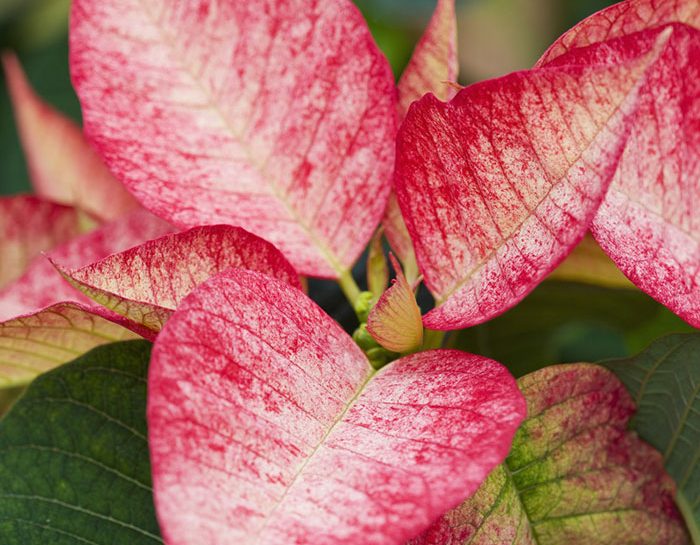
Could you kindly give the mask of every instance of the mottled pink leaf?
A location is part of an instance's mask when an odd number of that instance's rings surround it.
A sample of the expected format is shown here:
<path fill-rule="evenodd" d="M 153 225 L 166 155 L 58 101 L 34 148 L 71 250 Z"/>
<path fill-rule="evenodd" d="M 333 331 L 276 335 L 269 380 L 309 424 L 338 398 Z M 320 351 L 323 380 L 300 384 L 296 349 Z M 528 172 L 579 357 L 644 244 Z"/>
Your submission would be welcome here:
<path fill-rule="evenodd" d="M 602 248 L 633 283 L 695 326 L 700 326 L 700 219 L 696 210 L 700 197 L 700 29 L 700 4 L 696 1 L 652 1 L 624 2 L 587 19 L 562 37 L 539 63 L 543 65 L 569 62 L 570 53 L 564 58 L 556 56 L 565 51 L 616 36 L 626 36 L 629 41 L 647 42 L 649 32 L 638 32 L 647 26 L 654 27 L 664 23 L 681 22 L 668 26 L 674 33 L 659 61 L 652 67 L 640 92 L 640 105 L 626 146 L 609 191 L 593 223 L 592 231 Z M 598 60 L 609 63 L 618 62 L 615 54 Z"/>
<path fill-rule="evenodd" d="M 0 323 L 0 388 L 14 387 L 26 384 L 40 374 L 72 360 L 99 345 L 130 339 L 139 337 L 135 333 L 119 325 L 96 314 L 93 310 L 76 303 L 59 303 L 29 315 L 17 317 Z"/>
<path fill-rule="evenodd" d="M 169 545 L 292 544 L 401 544 L 428 526 L 433 519 L 476 489 L 488 472 L 506 456 L 514 431 L 524 415 L 524 404 L 512 378 L 503 367 L 491 360 L 456 351 L 431 351 L 405 357 L 376 372 L 348 335 L 301 291 L 256 272 L 231 269 L 206 282 L 187 297 L 163 329 L 155 345 L 150 369 L 148 414 L 156 506 L 165 542 Z"/>
<path fill-rule="evenodd" d="M 220 225 L 194 228 L 184 232 L 168 235 L 72 271 L 65 269 L 57 262 L 58 269 L 73 285 L 87 296 L 120 315 L 155 332 L 159 332 L 180 301 L 199 284 L 217 273 L 229 268 L 241 268 L 258 271 L 279 279 L 295 287 L 300 288 L 299 278 L 292 266 L 274 246 L 240 228 Z"/>
<path fill-rule="evenodd" d="M 588 364 L 549 366 L 517 381 L 528 403 L 528 417 L 517 432 L 510 454 L 504 463 L 493 472 L 472 498 L 442 517 L 420 537 L 410 541 L 409 545 L 686 545 L 689 541 L 680 514 L 674 504 L 675 485 L 664 469 L 662 455 L 628 429 L 629 418 L 634 411 L 634 403 L 620 381 L 609 370 Z"/>
<path fill-rule="evenodd" d="M 413 105 L 399 134 L 396 183 L 397 195 L 427 284 L 439 306 L 424 317 L 425 326 L 436 329 L 455 329 L 480 323 L 514 306 L 555 268 L 584 235 L 610 183 L 626 141 L 631 120 L 638 106 L 637 92 L 649 72 L 669 46 L 669 31 L 650 36 L 650 43 L 631 42 L 626 38 L 580 52 L 570 64 L 521 72 L 468 87 L 446 105 L 430 95 Z M 625 60 L 610 66 L 600 65 L 599 57 L 616 54 Z"/>
<path fill-rule="evenodd" d="M 75 206 L 98 218 L 110 221 L 139 205 L 120 182 L 115 179 L 86 141 L 80 128 L 69 119 L 41 100 L 32 89 L 16 57 L 8 53 L 2 56 L 3 63 L 21 140 L 35 191 L 40 196 L 59 203 Z"/>
<path fill-rule="evenodd" d="M 367 321 L 367 330 L 374 339 L 383 347 L 393 352 L 400 353 L 405 353 L 417 350 L 421 347 L 423 340 L 423 326 L 421 312 L 416 301 L 414 291 L 404 275 L 400 265 L 394 256 L 390 256 L 396 275 L 391 287 L 381 295 L 375 306 L 371 309 Z"/>
<path fill-rule="evenodd" d="M 430 91 L 442 100 L 448 100 L 454 96 L 456 89 L 449 83 L 456 82 L 458 73 L 457 26 L 454 0 L 438 0 L 435 11 L 408 64 L 402 75 L 398 85 L 400 118 L 404 118 L 411 103 Z M 418 275 L 412 242 L 399 208 L 395 195 L 391 194 L 384 220 L 385 233 L 393 250 L 407 269 L 405 273 L 411 283 Z"/>
<path fill-rule="evenodd" d="M 112 170 L 150 210 L 182 226 L 218 223 L 238 225 L 277 245 L 301 273 L 334 278 L 351 266 L 364 248 L 385 209 L 394 157 L 396 98 L 390 66 L 375 45 L 362 16 L 349 0 L 262 0 L 235 2 L 226 0 L 142 1 L 137 0 L 73 1 L 71 25 L 71 67 L 73 80 L 82 104 L 86 133 Z"/>
<path fill-rule="evenodd" d="M 79 268 L 112 254 L 129 248 L 151 239 L 172 231 L 173 227 L 144 210 L 138 210 L 119 219 L 106 224 L 92 232 L 76 238 L 48 252 L 48 256 L 70 268 Z M 48 259 L 41 256 L 34 260 L 22 277 L 0 291 L 0 322 L 21 315 L 30 314 L 48 306 L 63 302 L 76 302 L 100 311 L 89 299 L 73 288 L 64 280 Z"/>
<path fill-rule="evenodd" d="M 15 196 L 11 197 L 0 197 L 0 289 L 21 276 L 31 261 L 39 254 L 73 238 L 81 232 L 81 223 L 79 215 L 76 210 L 31 196 Z"/>

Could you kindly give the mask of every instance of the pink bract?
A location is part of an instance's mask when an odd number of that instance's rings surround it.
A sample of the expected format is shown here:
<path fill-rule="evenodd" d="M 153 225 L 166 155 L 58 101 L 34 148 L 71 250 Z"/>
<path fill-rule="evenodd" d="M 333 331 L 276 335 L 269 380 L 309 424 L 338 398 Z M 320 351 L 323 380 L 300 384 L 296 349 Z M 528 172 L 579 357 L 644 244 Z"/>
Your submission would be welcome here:
<path fill-rule="evenodd" d="M 430 351 L 403 358 L 376 372 L 349 336 L 301 291 L 258 273 L 233 269 L 210 279 L 189 295 L 164 327 L 155 344 L 149 376 L 148 422 L 156 506 L 165 542 L 169 545 L 213 545 L 237 543 L 276 545 L 283 543 L 346 544 L 401 544 L 426 528 L 436 517 L 468 496 L 507 453 L 512 436 L 525 413 L 524 402 L 514 380 L 502 366 L 485 358 L 455 351 Z"/>
<path fill-rule="evenodd" d="M 695 0 L 668 0 L 660 2 L 633 0 L 616 5 L 587 19 L 562 36 L 548 51 L 537 65 L 544 66 L 567 62 L 565 53 L 600 43 L 609 43 L 614 38 L 643 41 L 646 28 L 670 28 L 674 35 L 659 60 L 650 70 L 645 84 L 640 91 L 640 104 L 631 129 L 631 133 L 609 191 L 593 223 L 592 232 L 601 246 L 621 270 L 633 283 L 696 327 L 700 325 L 700 218 L 695 207 L 700 200 L 700 4 Z M 600 58 L 601 62 L 613 63 L 617 60 L 614 54 L 609 58 Z"/>
<path fill-rule="evenodd" d="M 86 135 L 111 169 L 149 210 L 181 226 L 220 223 L 238 225 L 276 244 L 301 274 L 335 278 L 354 264 L 382 217 L 390 189 L 396 118 L 396 93 L 389 65 L 376 46 L 361 14 L 349 0 L 232 1 L 212 0 L 159 1 L 120 0 L 74 0 L 70 32 L 72 77 L 83 108 Z"/>
<path fill-rule="evenodd" d="M 447 105 L 429 95 L 413 105 L 399 134 L 396 180 L 396 191 L 426 284 L 436 298 L 439 306 L 424 317 L 425 326 L 437 329 L 455 329 L 477 324 L 500 314 L 524 298 L 579 243 L 595 215 L 616 170 L 639 106 L 639 90 L 645 86 L 648 75 L 674 45 L 674 33 L 669 30 L 645 33 L 644 39 L 627 37 L 569 55 L 560 65 L 516 73 L 465 88 Z M 617 62 L 607 65 L 599 61 L 603 55 L 615 56 Z"/>

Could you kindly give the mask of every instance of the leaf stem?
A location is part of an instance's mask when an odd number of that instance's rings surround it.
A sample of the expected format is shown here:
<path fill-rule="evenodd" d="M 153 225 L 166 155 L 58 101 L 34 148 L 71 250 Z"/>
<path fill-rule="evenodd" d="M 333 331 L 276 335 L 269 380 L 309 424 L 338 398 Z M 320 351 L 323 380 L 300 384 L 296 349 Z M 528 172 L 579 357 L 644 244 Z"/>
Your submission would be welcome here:
<path fill-rule="evenodd" d="M 353 277 L 351 271 L 347 270 L 343 270 L 338 278 L 337 282 L 347 299 L 353 308 L 354 309 L 360 295 L 361 291 Z"/>
<path fill-rule="evenodd" d="M 446 334 L 446 332 L 444 331 L 433 330 L 426 328 L 424 332 L 424 340 L 422 348 L 423 350 L 436 349 L 441 348 Z"/>
<path fill-rule="evenodd" d="M 678 491 L 676 497 L 676 503 L 686 523 L 686 526 L 689 532 L 693 545 L 700 545 L 700 529 L 696 523 L 693 511 L 682 491 Z"/>

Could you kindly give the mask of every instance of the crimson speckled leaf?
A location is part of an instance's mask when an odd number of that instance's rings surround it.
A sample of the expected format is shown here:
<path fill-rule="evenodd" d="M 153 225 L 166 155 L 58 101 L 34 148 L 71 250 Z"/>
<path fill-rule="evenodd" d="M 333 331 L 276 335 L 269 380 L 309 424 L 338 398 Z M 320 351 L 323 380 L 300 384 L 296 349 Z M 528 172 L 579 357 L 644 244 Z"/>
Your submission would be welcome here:
<path fill-rule="evenodd" d="M 404 357 L 376 371 L 352 339 L 300 290 L 256 272 L 232 268 L 203 283 L 185 299 L 163 328 L 155 344 L 149 379 L 148 419 L 156 505 L 165 541 L 170 545 L 278 545 L 283 543 L 400 545 L 430 525 L 432 520 L 470 495 L 506 454 L 514 432 L 524 415 L 524 402 L 510 374 L 493 360 L 453 350 L 433 350 Z"/>
<path fill-rule="evenodd" d="M 76 360 L 37 379 L 0 423 L 0 541 L 5 545 L 162 545 L 153 506 L 145 413 L 147 372 L 151 344 L 142 340 L 99 347 Z"/>
<path fill-rule="evenodd" d="M 147 208 L 182 227 L 219 223 L 238 225 L 276 245 L 302 274 L 336 278 L 360 256 L 384 212 L 391 185 L 396 117 L 396 91 L 390 66 L 375 44 L 360 11 L 348 0 L 180 0 L 75 0 L 72 5 L 70 36 L 72 78 L 82 105 L 86 135 L 113 172 Z"/>
<path fill-rule="evenodd" d="M 589 545 L 685 545 L 689 543 L 682 519 L 674 504 L 674 483 L 664 471 L 661 455 L 628 429 L 628 421 L 634 410 L 634 404 L 624 387 L 609 370 L 591 364 L 574 364 L 548 367 L 522 378 L 517 382 L 528 403 L 528 416 L 517 433 L 510 453 L 505 462 L 495 470 L 472 498 L 442 517 L 427 531 L 409 545 Z"/>
<path fill-rule="evenodd" d="M 623 382 L 631 394 L 639 409 L 632 422 L 632 426 L 642 438 L 662 452 L 666 469 L 676 482 L 678 489 L 678 502 L 685 516 L 696 543 L 700 543 L 700 334 L 668 336 L 655 342 L 640 354 L 628 359 L 604 362 L 605 366 L 615 373 Z"/>

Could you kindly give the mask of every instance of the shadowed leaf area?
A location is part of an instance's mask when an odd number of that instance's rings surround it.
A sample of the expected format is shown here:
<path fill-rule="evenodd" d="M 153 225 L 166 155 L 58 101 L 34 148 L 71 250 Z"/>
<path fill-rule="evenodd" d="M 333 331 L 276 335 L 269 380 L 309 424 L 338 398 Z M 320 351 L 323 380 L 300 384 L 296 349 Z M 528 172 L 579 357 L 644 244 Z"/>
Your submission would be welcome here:
<path fill-rule="evenodd" d="M 162 544 L 153 507 L 145 414 L 147 368 L 150 355 L 150 344 L 142 340 L 112 344 L 95 349 L 78 359 L 38 378 L 0 423 L 0 537 L 3 545 L 142 545 Z"/>
<path fill-rule="evenodd" d="M 473 352 L 496 359 L 508 367 L 515 376 L 522 376 L 552 363 L 586 361 L 628 356 L 640 350 L 661 335 L 678 332 L 690 332 L 694 329 L 648 296 L 636 290 L 608 288 L 568 282 L 550 281 L 541 285 L 518 306 L 490 322 L 458 332 L 451 341 L 451 347 Z"/>
<path fill-rule="evenodd" d="M 642 438 L 662 452 L 666 468 L 677 484 L 679 505 L 683 511 L 696 543 L 700 542 L 700 334 L 672 335 L 654 342 L 647 350 L 632 358 L 605 363 L 624 383 L 638 407 L 632 426 Z"/>

